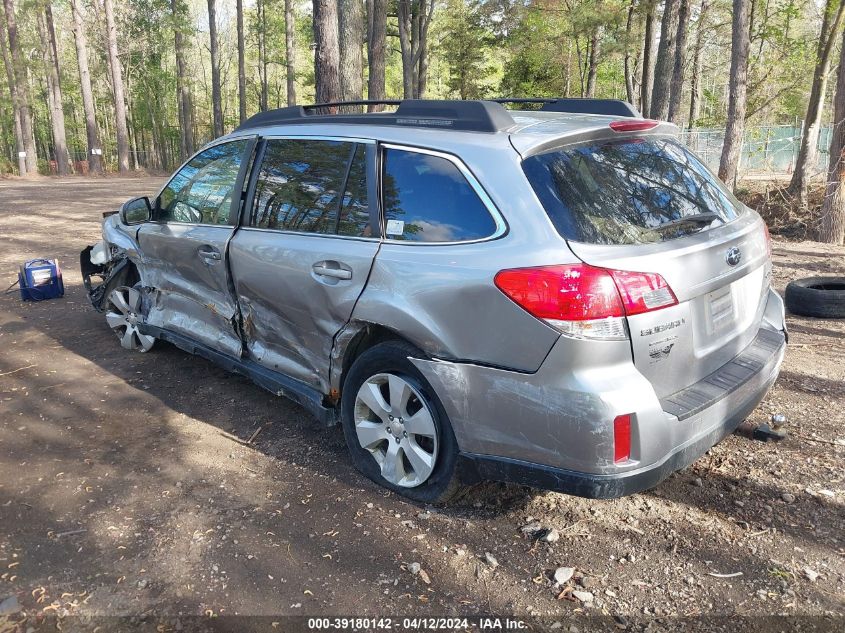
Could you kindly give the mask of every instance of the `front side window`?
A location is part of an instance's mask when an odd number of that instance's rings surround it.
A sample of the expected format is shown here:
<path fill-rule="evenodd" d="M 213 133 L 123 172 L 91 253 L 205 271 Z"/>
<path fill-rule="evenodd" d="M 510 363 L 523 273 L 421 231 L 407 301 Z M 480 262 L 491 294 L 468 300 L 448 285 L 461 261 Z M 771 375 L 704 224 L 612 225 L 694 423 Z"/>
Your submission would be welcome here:
<path fill-rule="evenodd" d="M 250 226 L 259 228 L 322 234 L 338 234 L 352 236 L 370 236 L 369 211 L 367 196 L 365 147 L 354 142 L 301 139 L 270 139 L 267 144 L 256 186 Z"/>
<path fill-rule="evenodd" d="M 244 152 L 250 141 L 244 140 L 220 144 L 201 152 L 179 170 L 162 191 L 158 199 L 155 220 L 165 222 L 179 222 L 200 224 L 231 225 L 231 213 L 232 199 Z"/>
<path fill-rule="evenodd" d="M 552 222 L 562 236 L 573 241 L 600 244 L 638 244 L 662 241 L 701 231 L 728 222 L 737 217 L 739 205 L 721 183 L 690 151 L 674 140 L 665 138 L 649 139 L 637 138 L 593 143 L 547 152 L 524 160 L 523 169 Z"/>
<path fill-rule="evenodd" d="M 386 238 L 418 242 L 451 242 L 477 240 L 492 236 L 496 231 L 497 225 L 487 208 L 456 165 L 446 158 L 417 152 L 389 148 L 385 150 L 382 191 L 385 220 Z"/>

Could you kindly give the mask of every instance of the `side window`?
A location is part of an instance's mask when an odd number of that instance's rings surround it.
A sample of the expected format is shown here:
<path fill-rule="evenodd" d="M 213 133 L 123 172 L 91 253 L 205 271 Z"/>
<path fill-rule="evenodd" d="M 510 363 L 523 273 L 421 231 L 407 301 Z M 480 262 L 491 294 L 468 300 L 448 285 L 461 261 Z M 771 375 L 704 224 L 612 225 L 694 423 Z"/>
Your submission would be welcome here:
<path fill-rule="evenodd" d="M 245 140 L 216 145 L 198 154 L 176 174 L 162 191 L 159 197 L 155 217 L 156 221 L 229 225 L 230 221 L 230 213 L 233 193 L 240 168 L 244 152 L 249 142 Z"/>
<path fill-rule="evenodd" d="M 394 149 L 385 149 L 382 190 L 385 219 L 386 238 L 420 242 L 443 242 L 466 241 L 488 237 L 496 232 L 496 224 L 486 207 L 455 164 L 445 158 L 417 152 Z"/>
<path fill-rule="evenodd" d="M 341 235 L 352 236 L 371 236 L 371 231 L 368 201 L 366 170 L 366 147 L 362 144 L 358 144 L 350 166 L 341 211 L 337 232 Z"/>
<path fill-rule="evenodd" d="M 364 147 L 350 142 L 314 140 L 280 139 L 268 141 L 256 186 L 250 225 L 254 227 L 311 233 L 353 235 L 369 235 L 368 223 L 369 215 L 366 191 L 366 172 Z"/>

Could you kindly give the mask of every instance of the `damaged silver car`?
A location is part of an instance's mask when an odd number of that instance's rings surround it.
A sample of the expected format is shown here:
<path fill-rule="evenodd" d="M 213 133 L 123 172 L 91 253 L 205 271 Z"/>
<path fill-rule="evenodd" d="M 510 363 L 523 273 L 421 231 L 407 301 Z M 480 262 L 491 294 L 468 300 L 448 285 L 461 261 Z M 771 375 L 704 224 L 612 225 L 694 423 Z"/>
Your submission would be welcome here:
<path fill-rule="evenodd" d="M 741 204 L 677 138 L 674 125 L 642 119 L 628 103 L 606 100 L 536 99 L 513 111 L 494 101 L 401 101 L 394 112 L 323 114 L 335 106 L 292 107 L 258 114 L 189 159 L 154 198 L 132 199 L 104 222 L 102 242 L 82 252 L 82 271 L 92 302 L 125 349 L 146 352 L 163 340 L 211 360 L 303 405 L 327 425 L 341 423 L 354 465 L 374 481 L 420 502 L 446 500 L 464 484 L 484 479 L 509 481 L 595 498 L 616 497 L 648 488 L 690 463 L 739 426 L 761 400 L 778 375 L 786 344 L 783 302 L 771 286 L 770 241 L 761 217 Z"/>

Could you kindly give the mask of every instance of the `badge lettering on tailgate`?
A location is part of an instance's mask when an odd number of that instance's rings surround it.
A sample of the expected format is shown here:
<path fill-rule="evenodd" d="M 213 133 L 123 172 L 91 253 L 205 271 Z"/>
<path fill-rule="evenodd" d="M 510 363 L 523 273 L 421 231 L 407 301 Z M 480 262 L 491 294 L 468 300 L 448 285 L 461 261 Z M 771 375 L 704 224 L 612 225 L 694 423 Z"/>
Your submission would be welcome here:
<path fill-rule="evenodd" d="M 644 329 L 641 329 L 640 336 L 648 336 L 679 327 L 685 323 L 685 319 L 681 318 L 667 323 Z"/>

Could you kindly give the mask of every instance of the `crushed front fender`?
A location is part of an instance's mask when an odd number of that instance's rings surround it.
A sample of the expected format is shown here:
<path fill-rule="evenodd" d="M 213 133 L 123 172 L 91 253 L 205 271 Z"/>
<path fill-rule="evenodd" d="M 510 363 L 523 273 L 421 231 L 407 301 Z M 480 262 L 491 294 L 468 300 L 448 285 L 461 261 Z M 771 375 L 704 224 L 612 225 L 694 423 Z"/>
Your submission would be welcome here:
<path fill-rule="evenodd" d="M 91 304 L 99 313 L 106 310 L 107 296 L 117 287 L 125 284 L 126 277 L 129 270 L 128 266 L 129 262 L 125 255 L 111 260 L 102 265 L 91 263 L 91 252 L 94 246 L 87 246 L 80 254 L 80 268 L 84 286 Z"/>

